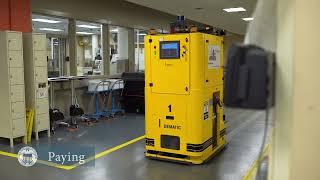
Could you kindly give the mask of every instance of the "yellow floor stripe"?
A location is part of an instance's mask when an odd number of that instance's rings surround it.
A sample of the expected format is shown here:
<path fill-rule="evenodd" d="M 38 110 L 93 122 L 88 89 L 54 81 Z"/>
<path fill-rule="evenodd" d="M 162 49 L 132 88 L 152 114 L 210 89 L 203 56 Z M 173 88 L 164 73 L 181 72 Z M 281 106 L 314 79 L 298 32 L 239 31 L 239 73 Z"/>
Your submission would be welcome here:
<path fill-rule="evenodd" d="M 40 160 L 38 160 L 37 163 L 38 163 L 49 166 L 65 170 L 70 170 L 74 168 L 76 168 L 72 165 L 73 166 L 63 165 L 62 165 L 46 161 Z"/>
<path fill-rule="evenodd" d="M 84 164 L 107 155 L 111 153 L 121 149 L 129 145 L 141 140 L 145 138 L 145 135 L 144 135 L 137 138 L 131 140 L 127 142 L 114 147 L 106 150 L 86 159 Z M 68 166 L 66 165 L 62 165 L 46 161 L 40 160 L 38 160 L 37 163 L 42 164 L 53 167 L 65 170 L 71 170 L 79 166 L 84 165 L 82 164 L 76 163 L 76 164 Z M 17 158 L 17 154 L 0 151 L 0 155 L 6 156 L 9 157 Z"/>
<path fill-rule="evenodd" d="M 5 152 L 4 151 L 0 151 L 0 155 L 6 156 L 9 157 L 17 158 L 17 154 Z"/>
<path fill-rule="evenodd" d="M 145 138 L 145 135 L 144 135 L 142 136 L 141 136 L 137 138 L 134 139 L 122 144 L 107 150 L 95 155 L 95 159 L 99 158 L 106 155 L 118 150 L 129 145 L 141 140 Z"/>
<path fill-rule="evenodd" d="M 267 156 L 268 156 L 270 148 L 270 145 L 269 144 L 265 144 L 267 145 L 265 146 L 261 157 L 258 157 L 253 163 L 249 169 L 242 178 L 242 180 L 254 180 L 256 175 L 259 163 L 261 161 Z"/>
<path fill-rule="evenodd" d="M 64 166 L 57 164 L 41 160 L 38 160 L 37 163 L 38 163 L 54 167 L 62 169 L 69 170 L 71 168 L 73 168 L 73 166 Z M 13 153 L 3 152 L 5 151 L 0 151 L 0 155 L 6 156 L 8 157 L 17 158 L 18 155 Z"/>
<path fill-rule="evenodd" d="M 84 164 L 85 164 L 94 160 L 102 157 L 107 155 L 111 153 L 127 146 L 141 140 L 145 138 L 145 135 L 141 136 L 137 138 L 131 140 L 127 142 L 114 147 L 106 150 L 97 154 L 94 156 L 86 159 Z M 79 166 L 81 166 L 81 164 L 77 163 L 73 165 L 74 167 L 70 169 L 68 170 L 70 170 Z"/>

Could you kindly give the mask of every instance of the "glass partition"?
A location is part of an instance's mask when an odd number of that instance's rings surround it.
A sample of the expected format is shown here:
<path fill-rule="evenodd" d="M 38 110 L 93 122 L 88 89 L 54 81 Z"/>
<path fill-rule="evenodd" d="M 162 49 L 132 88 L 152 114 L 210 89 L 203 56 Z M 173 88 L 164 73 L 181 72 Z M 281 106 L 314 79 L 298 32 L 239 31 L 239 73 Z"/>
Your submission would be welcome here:
<path fill-rule="evenodd" d="M 143 30 L 135 29 L 135 70 L 138 71 L 144 71 L 144 38 L 146 34 L 147 36 L 147 30 Z"/>
<path fill-rule="evenodd" d="M 48 67 L 48 77 L 54 77 L 68 75 L 70 74 L 70 68 L 68 64 L 69 45 L 68 38 L 68 19 L 44 15 L 33 14 L 32 17 L 33 27 L 33 31 L 47 34 L 48 47 L 47 51 Z M 102 51 L 102 24 L 77 20 L 76 23 L 76 43 L 77 53 L 76 57 L 77 65 L 77 75 L 104 75 L 103 69 L 104 61 Z M 129 70 L 128 49 L 128 38 L 129 32 L 127 28 L 123 27 L 110 25 L 110 57 L 107 59 L 110 63 L 110 75 L 119 74 Z M 134 34 L 135 62 L 135 71 L 144 71 L 144 36 L 147 35 L 147 30 L 135 29 Z"/>
<path fill-rule="evenodd" d="M 76 43 L 77 51 L 77 75 L 103 75 L 103 64 L 101 44 L 101 31 L 102 25 L 100 24 L 81 21 L 76 21 L 76 34 L 77 40 L 76 38 L 77 45 Z"/>
<path fill-rule="evenodd" d="M 68 19 L 54 17 L 35 14 L 32 14 L 32 26 L 33 32 L 46 33 L 47 39 L 47 49 L 48 71 L 48 77 L 56 77 L 66 75 L 68 74 L 65 65 L 67 54 L 66 55 L 67 50 L 67 46 L 68 24 Z"/>
<path fill-rule="evenodd" d="M 126 28 L 118 26 L 110 26 L 110 73 L 111 75 L 118 74 L 123 72 L 128 71 L 128 31 Z"/>

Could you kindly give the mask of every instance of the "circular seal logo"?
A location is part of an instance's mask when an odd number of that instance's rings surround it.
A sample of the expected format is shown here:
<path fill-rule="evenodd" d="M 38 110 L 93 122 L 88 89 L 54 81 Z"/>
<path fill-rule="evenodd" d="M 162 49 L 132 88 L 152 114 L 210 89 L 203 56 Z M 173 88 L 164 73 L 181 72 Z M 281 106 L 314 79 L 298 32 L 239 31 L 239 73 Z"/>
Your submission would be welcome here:
<path fill-rule="evenodd" d="M 17 157 L 19 162 L 22 166 L 29 167 L 33 166 L 37 161 L 38 157 L 38 155 L 35 149 L 31 147 L 27 146 L 22 148 L 21 148 L 18 153 L 18 155 Z"/>

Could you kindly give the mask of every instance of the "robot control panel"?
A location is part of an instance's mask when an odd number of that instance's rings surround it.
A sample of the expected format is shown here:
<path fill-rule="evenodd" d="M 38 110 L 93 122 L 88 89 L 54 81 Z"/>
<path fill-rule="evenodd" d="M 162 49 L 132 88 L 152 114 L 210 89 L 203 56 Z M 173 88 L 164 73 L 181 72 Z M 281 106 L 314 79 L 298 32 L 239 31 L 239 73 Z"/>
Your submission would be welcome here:
<path fill-rule="evenodd" d="M 180 41 L 163 41 L 161 42 L 160 43 L 160 59 L 180 59 Z"/>

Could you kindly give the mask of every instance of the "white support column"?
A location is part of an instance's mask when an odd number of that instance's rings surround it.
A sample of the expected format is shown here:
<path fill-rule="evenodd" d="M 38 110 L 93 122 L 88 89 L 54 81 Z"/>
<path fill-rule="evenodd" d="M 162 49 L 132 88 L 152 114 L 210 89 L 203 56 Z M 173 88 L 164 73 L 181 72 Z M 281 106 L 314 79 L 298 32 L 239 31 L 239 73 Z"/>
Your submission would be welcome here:
<path fill-rule="evenodd" d="M 101 37 L 102 43 L 102 51 L 103 67 L 104 75 L 110 75 L 110 34 L 109 25 L 105 24 L 103 24 L 102 27 L 102 39 Z"/>
<path fill-rule="evenodd" d="M 135 72 L 135 52 L 134 35 L 134 30 L 133 28 L 129 28 L 128 31 L 128 60 L 129 72 Z"/>
<path fill-rule="evenodd" d="M 98 35 L 92 35 L 92 60 L 95 60 L 95 58 L 97 54 L 96 53 L 98 49 L 99 44 Z"/>
<path fill-rule="evenodd" d="M 121 60 L 128 59 L 128 30 L 127 28 L 119 27 L 118 30 L 118 51 L 119 59 Z"/>
<path fill-rule="evenodd" d="M 76 38 L 76 20 L 74 19 L 69 19 L 68 30 L 69 49 L 70 67 L 70 75 L 72 76 L 76 76 L 77 74 L 77 55 Z"/>
<path fill-rule="evenodd" d="M 137 47 L 136 49 L 134 44 L 135 57 L 134 55 L 135 58 L 134 69 L 136 64 L 137 64 L 137 71 L 141 70 L 140 69 L 140 61 L 139 63 L 140 59 L 140 35 L 139 37 L 140 30 L 136 30 L 136 35 L 137 43 L 136 41 Z"/>

